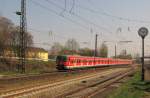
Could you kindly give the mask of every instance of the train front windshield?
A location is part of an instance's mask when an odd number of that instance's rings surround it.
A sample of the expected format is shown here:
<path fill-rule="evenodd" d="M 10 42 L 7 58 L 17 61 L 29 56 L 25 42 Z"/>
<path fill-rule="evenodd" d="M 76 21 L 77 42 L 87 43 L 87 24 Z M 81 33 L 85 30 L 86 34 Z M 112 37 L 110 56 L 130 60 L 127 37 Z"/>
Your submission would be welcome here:
<path fill-rule="evenodd" d="M 67 60 L 67 56 L 57 56 L 56 60 L 57 68 L 58 69 L 64 69 L 65 67 L 64 66 L 66 65 L 64 65 Z"/>
<path fill-rule="evenodd" d="M 67 60 L 67 56 L 57 56 L 56 61 L 58 71 L 59 70 L 64 70 L 65 69 L 65 65 L 64 65 Z"/>
<path fill-rule="evenodd" d="M 56 61 L 56 63 L 65 62 L 67 61 L 67 57 L 65 56 L 57 56 Z"/>

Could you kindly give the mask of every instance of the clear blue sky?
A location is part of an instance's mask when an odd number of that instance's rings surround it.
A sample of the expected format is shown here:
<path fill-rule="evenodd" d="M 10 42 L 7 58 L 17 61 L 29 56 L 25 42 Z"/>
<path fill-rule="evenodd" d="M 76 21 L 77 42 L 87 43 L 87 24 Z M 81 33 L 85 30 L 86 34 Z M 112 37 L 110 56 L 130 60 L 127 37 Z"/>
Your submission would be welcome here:
<path fill-rule="evenodd" d="M 71 38 L 75 38 L 80 44 L 80 45 L 87 46 L 91 48 L 94 48 L 94 44 L 90 44 L 94 42 L 94 34 L 97 33 L 99 34 L 99 38 L 98 40 L 100 44 L 103 41 L 113 41 L 113 43 L 106 43 L 110 46 L 110 51 L 113 51 L 113 47 L 115 43 L 114 41 L 125 40 L 133 40 L 134 42 L 135 43 L 125 44 L 118 44 L 118 51 L 125 47 L 129 46 L 128 47 L 129 52 L 133 52 L 134 51 L 138 52 L 141 50 L 137 48 L 140 46 L 140 39 L 137 33 L 138 28 L 142 26 L 147 26 L 150 30 L 150 14 L 149 10 L 150 8 L 149 3 L 150 5 L 150 0 L 74 0 L 75 2 L 73 6 L 73 0 L 66 0 L 66 8 L 65 5 L 65 0 L 48 0 L 49 2 L 46 0 L 27 0 L 27 21 L 28 31 L 30 31 L 34 38 L 34 42 L 37 43 L 48 43 L 52 44 L 54 42 L 59 42 L 63 44 L 64 44 L 67 39 Z M 19 25 L 19 17 L 15 15 L 15 11 L 21 10 L 20 9 L 20 1 L 22 0 L 0 0 L 0 15 L 4 16 L 10 19 L 17 25 Z M 50 48 L 50 46 L 42 45 L 38 45 L 36 46 L 42 47 L 48 49 Z M 37 2 L 43 6 L 47 8 L 46 9 L 41 7 L 33 2 Z M 145 38 L 148 45 L 149 43 L 150 33 L 149 36 Z M 88 45 L 83 45 L 82 42 L 89 42 L 91 43 Z M 131 19 L 128 21 L 123 19 L 122 18 L 126 18 Z M 139 21 L 148 21 L 149 23 L 143 22 L 145 23 Z M 148 49 L 147 47 L 146 50 L 149 54 L 150 53 Z M 110 56 L 112 54 L 113 56 L 114 52 L 110 52 Z M 74 13 L 74 15 L 69 13 L 69 12 Z M 122 17 L 118 18 L 112 16 Z M 136 22 L 134 21 L 129 21 L 131 20 L 136 20 Z M 48 32 L 52 32 L 52 34 L 50 33 Z M 93 10 L 94 12 L 90 11 Z"/>

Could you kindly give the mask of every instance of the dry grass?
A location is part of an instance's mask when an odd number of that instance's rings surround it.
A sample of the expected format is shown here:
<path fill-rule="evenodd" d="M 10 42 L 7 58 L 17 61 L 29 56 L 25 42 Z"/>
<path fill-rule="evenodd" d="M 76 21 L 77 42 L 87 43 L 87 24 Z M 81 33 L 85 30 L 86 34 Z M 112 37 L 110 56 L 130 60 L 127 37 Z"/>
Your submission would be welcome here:
<path fill-rule="evenodd" d="M 31 74 L 29 73 L 33 74 L 36 73 L 34 74 L 48 72 L 55 70 L 56 70 L 56 66 L 55 62 L 51 61 L 41 61 L 29 60 L 31 61 L 26 61 L 26 67 L 25 65 L 26 69 L 26 73 L 24 74 Z M 0 63 L 0 74 L 3 75 L 13 75 L 20 74 L 19 70 L 18 72 L 18 67 L 20 66 L 18 62 L 19 61 L 14 61 L 6 59 L 4 61 L 4 59 L 2 60 L 1 58 Z"/>

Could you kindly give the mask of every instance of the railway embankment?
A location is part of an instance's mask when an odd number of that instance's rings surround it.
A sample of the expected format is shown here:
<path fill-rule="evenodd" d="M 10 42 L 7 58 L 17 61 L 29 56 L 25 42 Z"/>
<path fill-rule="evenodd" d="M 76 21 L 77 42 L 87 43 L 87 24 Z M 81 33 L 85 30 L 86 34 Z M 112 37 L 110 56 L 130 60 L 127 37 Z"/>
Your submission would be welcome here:
<path fill-rule="evenodd" d="M 19 70 L 19 66 L 22 66 L 20 65 L 19 65 L 19 61 L 15 61 L 10 59 L 8 61 L 8 59 L 4 61 L 0 59 L 0 78 L 7 77 L 19 76 L 23 75 L 38 74 L 47 73 L 53 71 L 57 70 L 56 69 L 56 63 L 53 61 L 44 61 L 28 60 L 26 62 L 26 66 L 25 73 L 21 73 L 21 70 Z"/>
<path fill-rule="evenodd" d="M 15 96 L 27 96 L 24 98 L 28 98 L 30 95 L 30 98 L 36 98 L 40 96 L 43 96 L 40 98 L 55 98 L 59 96 L 62 98 L 65 98 L 60 96 L 69 96 L 75 93 L 78 93 L 79 90 L 82 91 L 86 90 L 84 89 L 89 89 L 89 87 L 92 87 L 100 83 L 102 83 L 109 80 L 113 79 L 115 77 L 119 77 L 117 76 L 124 75 L 122 74 L 128 72 L 128 68 L 115 68 L 117 69 L 103 70 L 94 70 L 86 72 L 85 73 L 83 76 L 83 71 L 82 73 L 81 71 L 82 75 L 76 74 L 71 74 L 72 80 L 71 78 L 69 79 L 63 77 L 62 79 L 64 79 L 63 81 L 59 81 L 51 83 L 44 83 L 44 81 L 41 85 L 30 87 L 22 88 L 10 91 L 8 91 L 1 93 L 1 96 L 10 96 L 7 98 L 13 98 Z M 59 79 L 58 76 L 54 75 L 58 79 Z M 69 73 L 65 74 L 63 75 L 69 75 L 67 74 Z M 97 90 L 95 89 L 91 91 L 94 92 L 92 91 Z M 60 73 L 59 74 L 60 76 Z M 61 75 L 62 77 L 62 74 Z M 86 93 L 85 94 L 86 96 Z"/>
<path fill-rule="evenodd" d="M 82 76 L 84 76 L 94 73 L 98 72 L 102 72 L 106 70 L 109 70 L 109 68 L 101 68 L 99 69 L 83 70 L 79 71 L 81 70 L 74 71 L 64 72 L 60 72 L 56 71 L 49 73 L 33 75 L 19 75 L 11 76 L 0 78 L 0 93 L 7 91 L 13 90 L 16 89 L 24 88 L 33 86 L 37 86 L 43 84 L 53 83 L 56 82 L 70 79 L 75 78 Z"/>

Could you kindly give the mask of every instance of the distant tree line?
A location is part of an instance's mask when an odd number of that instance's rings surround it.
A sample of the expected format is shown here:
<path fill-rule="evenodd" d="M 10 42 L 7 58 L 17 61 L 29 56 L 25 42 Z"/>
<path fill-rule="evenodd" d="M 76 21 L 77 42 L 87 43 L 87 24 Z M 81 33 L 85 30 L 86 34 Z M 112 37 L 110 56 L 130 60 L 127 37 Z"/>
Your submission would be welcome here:
<path fill-rule="evenodd" d="M 87 47 L 83 48 L 80 48 L 80 46 L 78 42 L 74 39 L 68 39 L 65 44 L 64 46 L 57 42 L 53 44 L 53 45 L 49 51 L 50 55 L 74 55 L 89 56 L 94 56 L 94 50 Z M 97 49 L 97 50 L 98 55 L 96 56 L 103 57 L 107 57 L 108 55 L 108 47 L 103 43 L 99 49 Z"/>
<path fill-rule="evenodd" d="M 57 42 L 54 43 L 49 51 L 50 57 L 56 56 L 59 55 L 74 55 L 89 56 L 94 56 L 94 50 L 87 47 L 83 48 L 80 48 L 79 43 L 74 39 L 68 39 L 65 44 L 66 45 L 63 45 Z M 108 48 L 106 44 L 104 43 L 103 42 L 97 50 L 97 57 L 101 57 L 105 58 L 108 57 Z M 132 58 L 131 54 L 127 54 L 126 50 L 122 50 L 120 53 L 120 54 L 117 55 L 116 58 L 125 59 L 132 59 Z M 112 57 L 115 58 L 115 56 Z"/>

